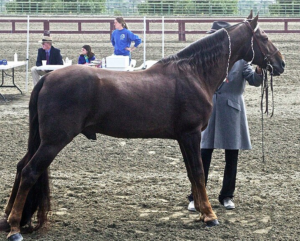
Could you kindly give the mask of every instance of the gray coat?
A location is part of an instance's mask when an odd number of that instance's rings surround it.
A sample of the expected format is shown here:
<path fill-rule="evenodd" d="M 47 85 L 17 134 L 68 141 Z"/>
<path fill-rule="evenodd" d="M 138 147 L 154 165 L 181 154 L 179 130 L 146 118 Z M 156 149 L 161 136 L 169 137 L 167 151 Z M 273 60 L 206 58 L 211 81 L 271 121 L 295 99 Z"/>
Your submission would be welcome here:
<path fill-rule="evenodd" d="M 244 60 L 239 60 L 234 65 L 230 71 L 228 77 L 229 82 L 224 82 L 215 93 L 213 97 L 213 111 L 209 121 L 208 126 L 202 133 L 201 148 L 216 149 L 232 149 L 236 150 L 241 149 L 252 149 L 251 145 L 247 119 L 243 94 L 247 80 L 250 85 L 258 86 L 262 83 L 263 77 L 255 72 L 249 64 Z"/>

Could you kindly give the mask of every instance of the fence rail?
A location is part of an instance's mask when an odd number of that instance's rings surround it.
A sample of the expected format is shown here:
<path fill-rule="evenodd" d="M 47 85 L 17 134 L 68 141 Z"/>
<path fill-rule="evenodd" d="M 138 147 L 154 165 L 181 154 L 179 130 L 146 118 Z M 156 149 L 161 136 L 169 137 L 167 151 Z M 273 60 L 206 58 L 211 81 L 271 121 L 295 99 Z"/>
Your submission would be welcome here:
<path fill-rule="evenodd" d="M 299 1 L 283 1 L 279 2 L 274 0 L 245 0 L 241 1 L 237 0 L 165 0 L 79 0 L 30 0 L 26 1 L 18 0 L 0 0 L 0 15 L 46 15 L 84 15 L 107 16 L 114 16 L 118 15 L 129 16 L 190 16 L 214 17 L 218 16 L 229 17 L 236 17 L 245 16 L 252 9 L 255 13 L 259 12 L 261 17 L 300 17 L 300 5 Z"/>
<path fill-rule="evenodd" d="M 30 23 L 40 23 L 44 27 L 40 29 L 29 29 L 29 33 L 56 34 L 111 34 L 114 30 L 114 24 L 113 19 L 80 19 L 82 18 L 74 19 L 63 18 L 61 19 L 54 18 L 52 19 L 30 19 Z M 232 23 L 237 23 L 242 21 L 243 19 L 239 18 L 213 19 L 169 19 L 153 18 L 151 19 L 146 19 L 146 34 L 162 34 L 161 30 L 151 30 L 151 24 L 156 23 L 172 23 L 178 26 L 177 30 L 165 30 L 163 34 L 177 34 L 179 41 L 186 41 L 186 34 L 202 34 L 207 31 L 201 30 L 186 30 L 186 24 L 194 23 L 195 24 L 212 23 L 212 21 L 226 21 Z M 260 18 L 258 22 L 276 23 L 276 29 L 263 29 L 267 33 L 300 33 L 300 29 L 289 29 L 289 23 L 300 23 L 300 18 L 289 18 L 285 19 L 279 18 Z M 17 23 L 28 23 L 26 18 L 13 19 L 9 18 L 0 18 L 0 24 L 2 23 L 6 26 L 5 30 L 1 29 L 0 33 L 7 33 L 11 34 L 20 33 L 27 33 L 27 30 L 17 28 Z M 77 30 L 51 30 L 51 24 L 59 24 L 58 23 L 77 24 Z M 82 28 L 82 24 L 87 24 L 99 24 L 99 30 L 85 30 Z M 126 19 L 126 23 L 143 23 L 144 19 Z M 135 34 L 140 34 L 144 33 L 144 29 L 140 30 L 134 30 Z M 108 30 L 103 30 L 103 25 L 105 26 L 109 25 Z M 280 24 L 282 25 L 282 29 L 279 28 Z"/>

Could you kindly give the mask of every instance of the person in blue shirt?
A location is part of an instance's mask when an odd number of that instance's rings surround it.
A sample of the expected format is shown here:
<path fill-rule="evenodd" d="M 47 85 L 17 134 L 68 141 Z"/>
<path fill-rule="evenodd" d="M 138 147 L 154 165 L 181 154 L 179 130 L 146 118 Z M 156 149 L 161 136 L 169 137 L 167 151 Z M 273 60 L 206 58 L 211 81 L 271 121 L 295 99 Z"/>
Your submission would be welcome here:
<path fill-rule="evenodd" d="M 128 31 L 128 27 L 126 23 L 122 17 L 117 17 L 114 21 L 115 30 L 112 34 L 111 42 L 114 47 L 114 54 L 117 55 L 129 56 L 129 59 L 131 59 L 131 52 L 140 45 L 142 41 L 140 37 L 134 34 L 129 30 Z M 132 42 L 134 42 L 134 46 L 130 47 Z"/>
<path fill-rule="evenodd" d="M 81 53 L 78 59 L 78 64 L 87 64 L 91 63 L 91 61 L 95 60 L 95 54 L 93 53 L 91 48 L 90 45 L 84 45 L 82 48 Z"/>

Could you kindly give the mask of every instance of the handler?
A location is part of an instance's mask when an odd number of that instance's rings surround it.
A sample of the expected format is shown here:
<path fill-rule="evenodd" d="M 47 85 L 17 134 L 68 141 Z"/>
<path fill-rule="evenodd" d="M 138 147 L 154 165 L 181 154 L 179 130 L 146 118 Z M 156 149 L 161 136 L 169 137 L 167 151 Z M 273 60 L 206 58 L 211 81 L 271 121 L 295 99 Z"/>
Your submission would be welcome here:
<path fill-rule="evenodd" d="M 235 205 L 233 201 L 236 181 L 238 155 L 239 149 L 248 150 L 252 148 L 251 145 L 245 106 L 243 94 L 247 80 L 250 85 L 258 87 L 260 86 L 263 80 L 262 72 L 261 68 L 257 66 L 255 72 L 250 65 L 243 59 L 236 62 L 233 66 L 228 75 L 228 82 L 223 82 L 216 91 L 213 97 L 213 110 L 206 129 L 202 132 L 201 145 L 201 154 L 205 175 L 205 186 L 207 183 L 208 176 L 213 150 L 216 149 L 225 149 L 225 163 L 226 161 L 223 180 L 223 185 L 219 197 L 219 202 L 227 209 L 234 209 Z M 213 23 L 211 30 L 206 33 L 213 33 L 222 28 L 226 28 L 230 26 L 229 22 L 217 21 Z M 191 211 L 196 211 L 194 206 L 193 195 L 191 194 L 187 197 L 190 202 L 187 209 Z"/>

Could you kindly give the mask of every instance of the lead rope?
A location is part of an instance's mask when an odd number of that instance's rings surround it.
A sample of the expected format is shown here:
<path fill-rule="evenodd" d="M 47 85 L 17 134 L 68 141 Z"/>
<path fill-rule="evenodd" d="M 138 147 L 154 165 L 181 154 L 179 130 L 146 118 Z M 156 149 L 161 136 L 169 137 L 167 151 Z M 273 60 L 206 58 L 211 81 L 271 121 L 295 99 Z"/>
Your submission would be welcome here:
<path fill-rule="evenodd" d="M 267 77 L 267 71 L 264 69 L 262 69 L 263 73 L 263 81 L 261 87 L 261 118 L 262 134 L 261 138 L 262 140 L 262 155 L 263 163 L 265 162 L 265 158 L 264 145 L 264 119 L 263 102 L 265 90 L 265 85 Z"/>
<path fill-rule="evenodd" d="M 264 142 L 264 119 L 263 117 L 265 112 L 268 116 L 269 114 L 269 107 L 268 102 L 269 96 L 268 91 L 269 87 L 267 75 L 267 69 L 262 69 L 263 73 L 263 82 L 261 86 L 261 114 L 262 132 L 262 158 L 264 163 L 265 161 Z M 273 116 L 274 112 L 274 103 L 273 84 L 273 68 L 271 64 L 266 65 L 271 69 L 270 73 L 271 75 L 270 82 L 271 91 L 272 101 L 272 111 L 270 117 L 270 118 Z M 264 96 L 265 94 L 265 100 L 266 104 L 265 111 L 263 110 L 264 108 L 263 104 Z"/>

